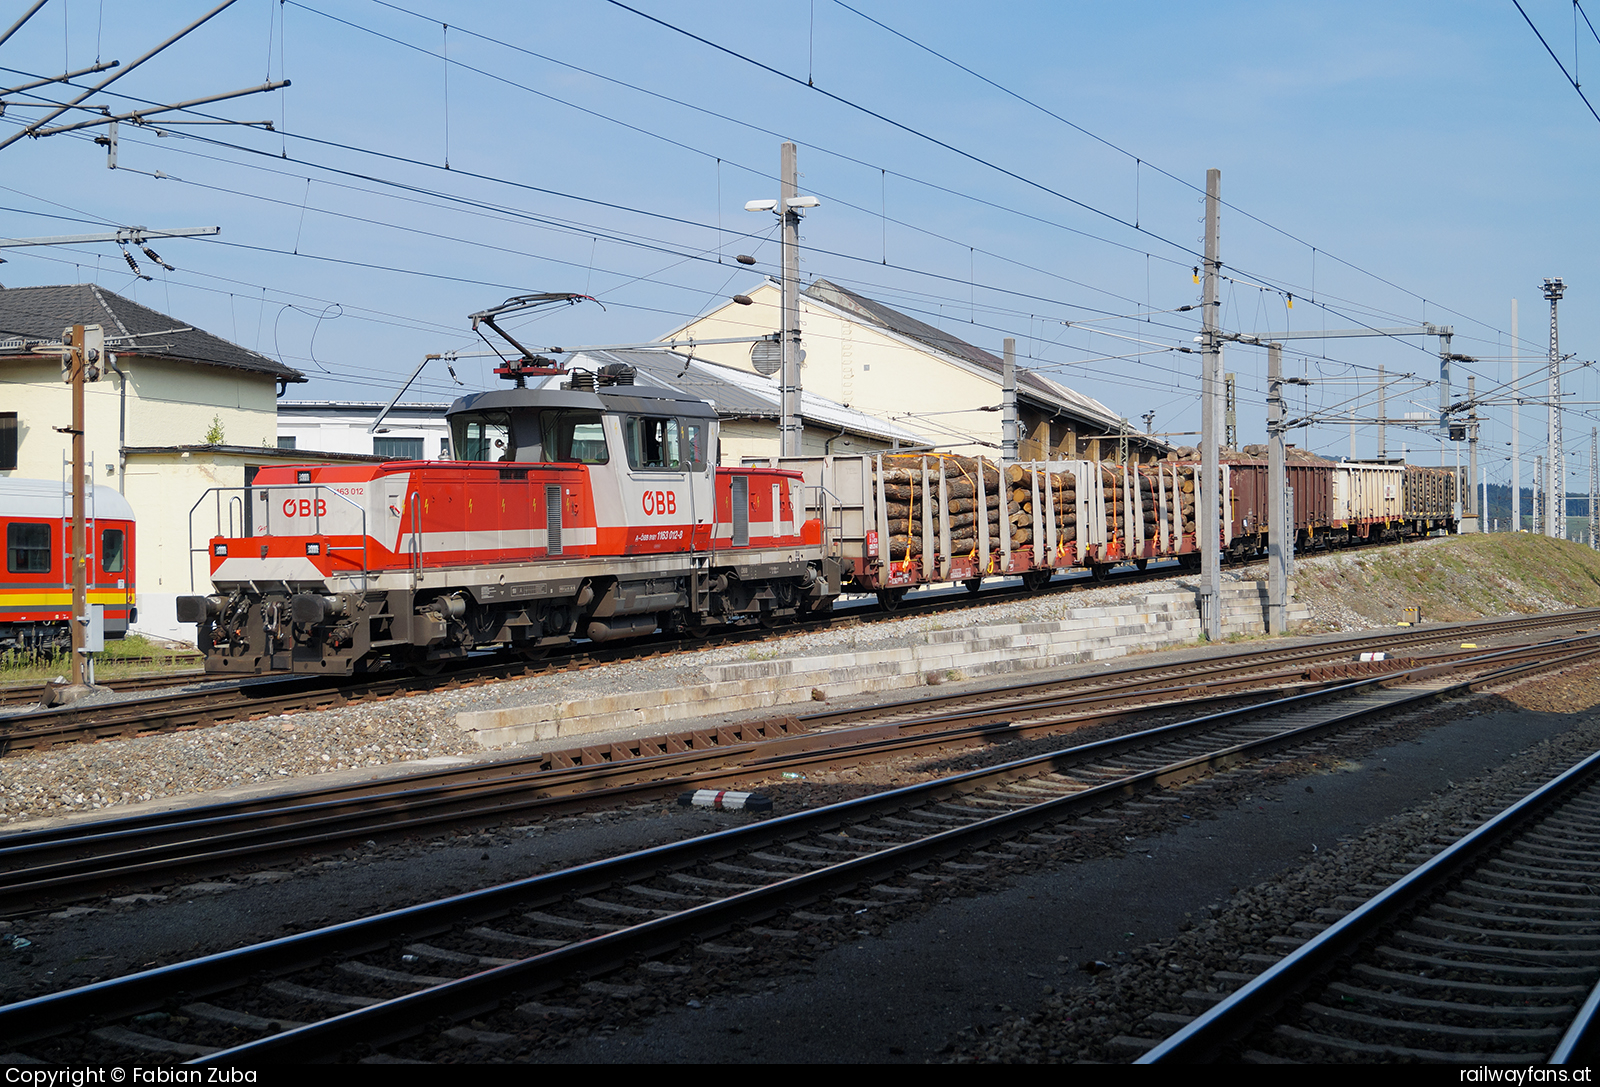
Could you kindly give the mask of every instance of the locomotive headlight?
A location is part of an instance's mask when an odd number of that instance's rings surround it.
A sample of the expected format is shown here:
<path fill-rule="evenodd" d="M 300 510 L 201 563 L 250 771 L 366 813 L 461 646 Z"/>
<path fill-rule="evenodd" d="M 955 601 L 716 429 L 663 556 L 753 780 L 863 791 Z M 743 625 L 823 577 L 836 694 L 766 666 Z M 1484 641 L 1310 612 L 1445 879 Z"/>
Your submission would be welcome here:
<path fill-rule="evenodd" d="M 213 554 L 217 557 L 226 557 L 228 553 L 227 544 L 216 544 L 213 548 Z"/>

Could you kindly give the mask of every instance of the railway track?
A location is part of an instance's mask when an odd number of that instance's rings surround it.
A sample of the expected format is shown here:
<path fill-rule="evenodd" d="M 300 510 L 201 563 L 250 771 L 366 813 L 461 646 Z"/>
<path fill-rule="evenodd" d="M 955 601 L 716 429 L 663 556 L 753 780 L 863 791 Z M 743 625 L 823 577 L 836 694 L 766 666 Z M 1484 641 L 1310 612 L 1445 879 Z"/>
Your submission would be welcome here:
<path fill-rule="evenodd" d="M 1140 1059 L 1139 1063 L 1254 1062 L 1421 1062 L 1484 1066 L 1591 1064 L 1600 1050 L 1600 754 L 1592 755 L 1406 873 L 1392 873 L 1390 885 L 1367 901 L 1326 910 L 1343 916 Z"/>
<path fill-rule="evenodd" d="M 403 1058 L 472 1060 L 515 1052 L 518 1037 L 583 1012 L 572 1004 L 590 994 L 641 994 L 710 960 L 736 959 L 762 945 L 784 946 L 815 924 L 849 924 L 852 914 L 922 897 L 955 879 L 978 878 L 996 864 L 1020 863 L 1066 840 L 1056 829 L 1129 795 L 1148 795 L 1250 760 L 1298 759 L 1371 718 L 1451 692 L 1600 654 L 1592 637 L 1550 646 L 1479 653 L 1469 662 L 1430 665 L 1076 748 L 1055 751 L 464 895 L 0 1008 L 0 1033 L 23 1055 L 51 1061 L 177 1060 L 235 1064 L 327 1058 L 421 1034 L 398 1051 Z M 1478 673 L 1465 681 L 1442 673 L 1464 663 Z"/>
<path fill-rule="evenodd" d="M 198 728 L 267 716 L 328 709 L 355 703 L 536 675 L 546 670 L 594 667 L 617 660 L 701 650 L 711 642 L 691 639 L 595 650 L 539 662 L 518 661 L 466 662 L 434 677 L 394 674 L 340 678 L 284 674 L 220 681 L 166 695 L 106 703 L 82 703 L 0 717 L 0 755 L 68 744 Z M 1600 608 L 1542 616 L 1490 620 L 1383 635 L 1360 635 L 1321 644 L 1349 649 L 1416 646 L 1461 637 L 1484 638 L 1515 630 L 1567 624 L 1600 623 Z M 908 609 L 856 618 L 836 617 L 833 622 L 864 622 L 948 609 L 961 597 Z M 751 630 L 727 634 L 723 640 L 739 641 L 765 638 L 770 632 Z M 1198 662 L 1190 672 L 1207 666 Z"/>
<path fill-rule="evenodd" d="M 1233 655 L 1216 662 L 1198 679 L 1193 664 L 1160 665 L 993 690 L 897 702 L 640 740 L 633 744 L 571 750 L 276 797 L 72 824 L 0 836 L 0 914 L 37 911 L 113 887 L 132 889 L 174 876 L 210 874 L 357 841 L 670 797 L 689 789 L 718 787 L 790 773 L 980 746 L 995 751 L 1008 742 L 1147 716 L 1161 706 L 1181 703 L 1186 712 L 1345 684 L 1362 674 L 1383 677 L 1400 669 L 1443 668 L 1481 652 L 1463 649 L 1379 663 L 1328 665 L 1328 646 Z M 1501 665 L 1548 655 L 1545 646 L 1522 646 L 1491 655 Z M 1587 640 L 1578 638 L 1571 651 L 1580 653 Z"/>

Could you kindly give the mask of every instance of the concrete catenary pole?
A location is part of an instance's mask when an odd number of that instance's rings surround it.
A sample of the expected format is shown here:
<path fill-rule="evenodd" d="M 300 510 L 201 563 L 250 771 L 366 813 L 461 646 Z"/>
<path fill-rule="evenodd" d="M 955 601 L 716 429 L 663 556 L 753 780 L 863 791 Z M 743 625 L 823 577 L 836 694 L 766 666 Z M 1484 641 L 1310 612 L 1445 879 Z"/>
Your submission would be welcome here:
<path fill-rule="evenodd" d="M 1480 495 L 1481 481 L 1478 468 L 1478 421 L 1475 394 L 1475 376 L 1468 376 L 1468 395 L 1469 407 L 1467 436 L 1469 445 L 1469 458 L 1468 475 L 1470 498 L 1469 518 L 1473 523 L 1473 531 L 1486 532 L 1486 492 Z"/>
<path fill-rule="evenodd" d="M 1596 492 L 1600 490 L 1600 428 L 1591 428 L 1589 506 L 1589 542 L 1592 549 L 1600 550 L 1600 543 L 1596 541 L 1600 534 L 1600 510 L 1595 509 Z"/>
<path fill-rule="evenodd" d="M 1531 530 L 1535 535 L 1543 532 L 1543 491 L 1545 480 L 1543 464 L 1544 460 L 1543 455 L 1536 455 L 1531 490 Z"/>
<path fill-rule="evenodd" d="M 1560 277 L 1543 280 L 1544 297 L 1550 302 L 1550 325 L 1548 371 L 1547 451 L 1545 469 L 1545 536 L 1562 539 L 1566 536 L 1566 486 L 1562 446 L 1561 391 L 1560 387 L 1557 306 L 1564 293 L 1564 281 Z"/>
<path fill-rule="evenodd" d="M 1003 344 L 1002 460 L 1008 465 L 1016 462 L 1018 453 L 1018 425 L 1016 401 L 1015 338 L 1005 337 Z"/>
<path fill-rule="evenodd" d="M 1202 481 L 1196 496 L 1199 519 L 1202 571 L 1201 602 L 1202 622 L 1207 638 L 1214 643 L 1221 640 L 1219 485 L 1218 429 L 1220 402 L 1221 346 L 1218 327 L 1218 306 L 1220 169 L 1207 169 L 1202 348 Z"/>
<path fill-rule="evenodd" d="M 782 223 L 782 350 L 780 395 L 782 416 L 780 427 L 781 451 L 784 456 L 801 456 L 803 425 L 801 414 L 800 339 L 798 289 L 798 257 L 800 209 L 792 204 L 798 195 L 796 144 L 786 141 L 781 148 L 781 194 L 778 209 Z"/>
<path fill-rule="evenodd" d="M 1386 429 L 1386 422 L 1387 414 L 1386 399 L 1387 395 L 1385 366 L 1380 364 L 1378 370 L 1378 420 L 1377 457 L 1380 461 L 1387 460 Z"/>
<path fill-rule="evenodd" d="M 1268 633 L 1283 634 L 1287 629 L 1288 562 L 1293 549 L 1287 498 L 1285 429 L 1285 414 L 1282 394 L 1281 343 L 1269 343 L 1268 348 L 1268 494 Z"/>
<path fill-rule="evenodd" d="M 1520 490 L 1520 415 L 1521 393 L 1519 386 L 1518 329 L 1518 300 L 1514 298 L 1511 302 L 1511 355 L 1510 359 L 1511 393 L 1511 531 L 1521 531 L 1522 525 Z"/>

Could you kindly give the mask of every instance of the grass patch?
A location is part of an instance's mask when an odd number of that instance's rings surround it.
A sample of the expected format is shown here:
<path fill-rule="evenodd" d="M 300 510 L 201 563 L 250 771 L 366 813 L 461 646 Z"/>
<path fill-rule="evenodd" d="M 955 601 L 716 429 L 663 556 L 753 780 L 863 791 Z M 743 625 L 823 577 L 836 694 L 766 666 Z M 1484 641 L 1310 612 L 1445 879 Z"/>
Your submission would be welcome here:
<path fill-rule="evenodd" d="M 137 675 L 194 670 L 202 666 L 201 657 L 194 651 L 173 649 L 138 635 L 130 635 L 121 639 L 107 639 L 105 652 L 96 655 L 95 672 L 97 681 L 105 681 Z M 47 656 L 10 651 L 0 655 L 0 684 L 17 685 L 36 682 L 42 684 L 61 676 L 70 676 L 71 666 L 70 655 L 66 650 Z"/>
<path fill-rule="evenodd" d="M 1578 544 L 1524 533 L 1456 536 L 1358 555 L 1348 552 L 1304 560 L 1297 572 L 1301 598 L 1337 604 L 1381 626 L 1401 621 L 1406 605 L 1422 606 L 1424 621 L 1449 621 L 1578 607 L 1600 606 L 1600 553 Z"/>

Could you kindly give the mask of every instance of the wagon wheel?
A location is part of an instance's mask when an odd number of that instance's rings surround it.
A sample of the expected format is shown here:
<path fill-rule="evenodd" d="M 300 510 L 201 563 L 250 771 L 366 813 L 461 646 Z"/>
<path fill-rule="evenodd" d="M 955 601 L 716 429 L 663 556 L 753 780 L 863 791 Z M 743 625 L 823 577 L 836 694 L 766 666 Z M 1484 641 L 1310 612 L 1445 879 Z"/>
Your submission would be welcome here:
<path fill-rule="evenodd" d="M 1053 571 L 1047 568 L 1027 571 L 1022 575 L 1023 585 L 1028 592 L 1035 593 L 1040 592 L 1050 581 L 1053 575 Z"/>
<path fill-rule="evenodd" d="M 1089 569 L 1092 580 L 1098 582 L 1102 582 L 1106 580 L 1112 567 L 1108 564 L 1092 564 Z"/>
<path fill-rule="evenodd" d="M 877 592 L 877 599 L 881 608 L 886 611 L 895 611 L 899 609 L 906 591 L 906 589 L 884 589 Z"/>
<path fill-rule="evenodd" d="M 550 647 L 530 644 L 523 644 L 515 647 L 517 653 L 525 662 L 534 663 L 544 659 L 550 654 Z"/>
<path fill-rule="evenodd" d="M 1149 560 L 1141 558 L 1135 561 L 1134 565 L 1139 572 L 1144 572 L 1148 566 Z"/>
<path fill-rule="evenodd" d="M 964 584 L 969 594 L 976 594 L 981 590 L 982 582 L 982 577 L 964 580 Z"/>

